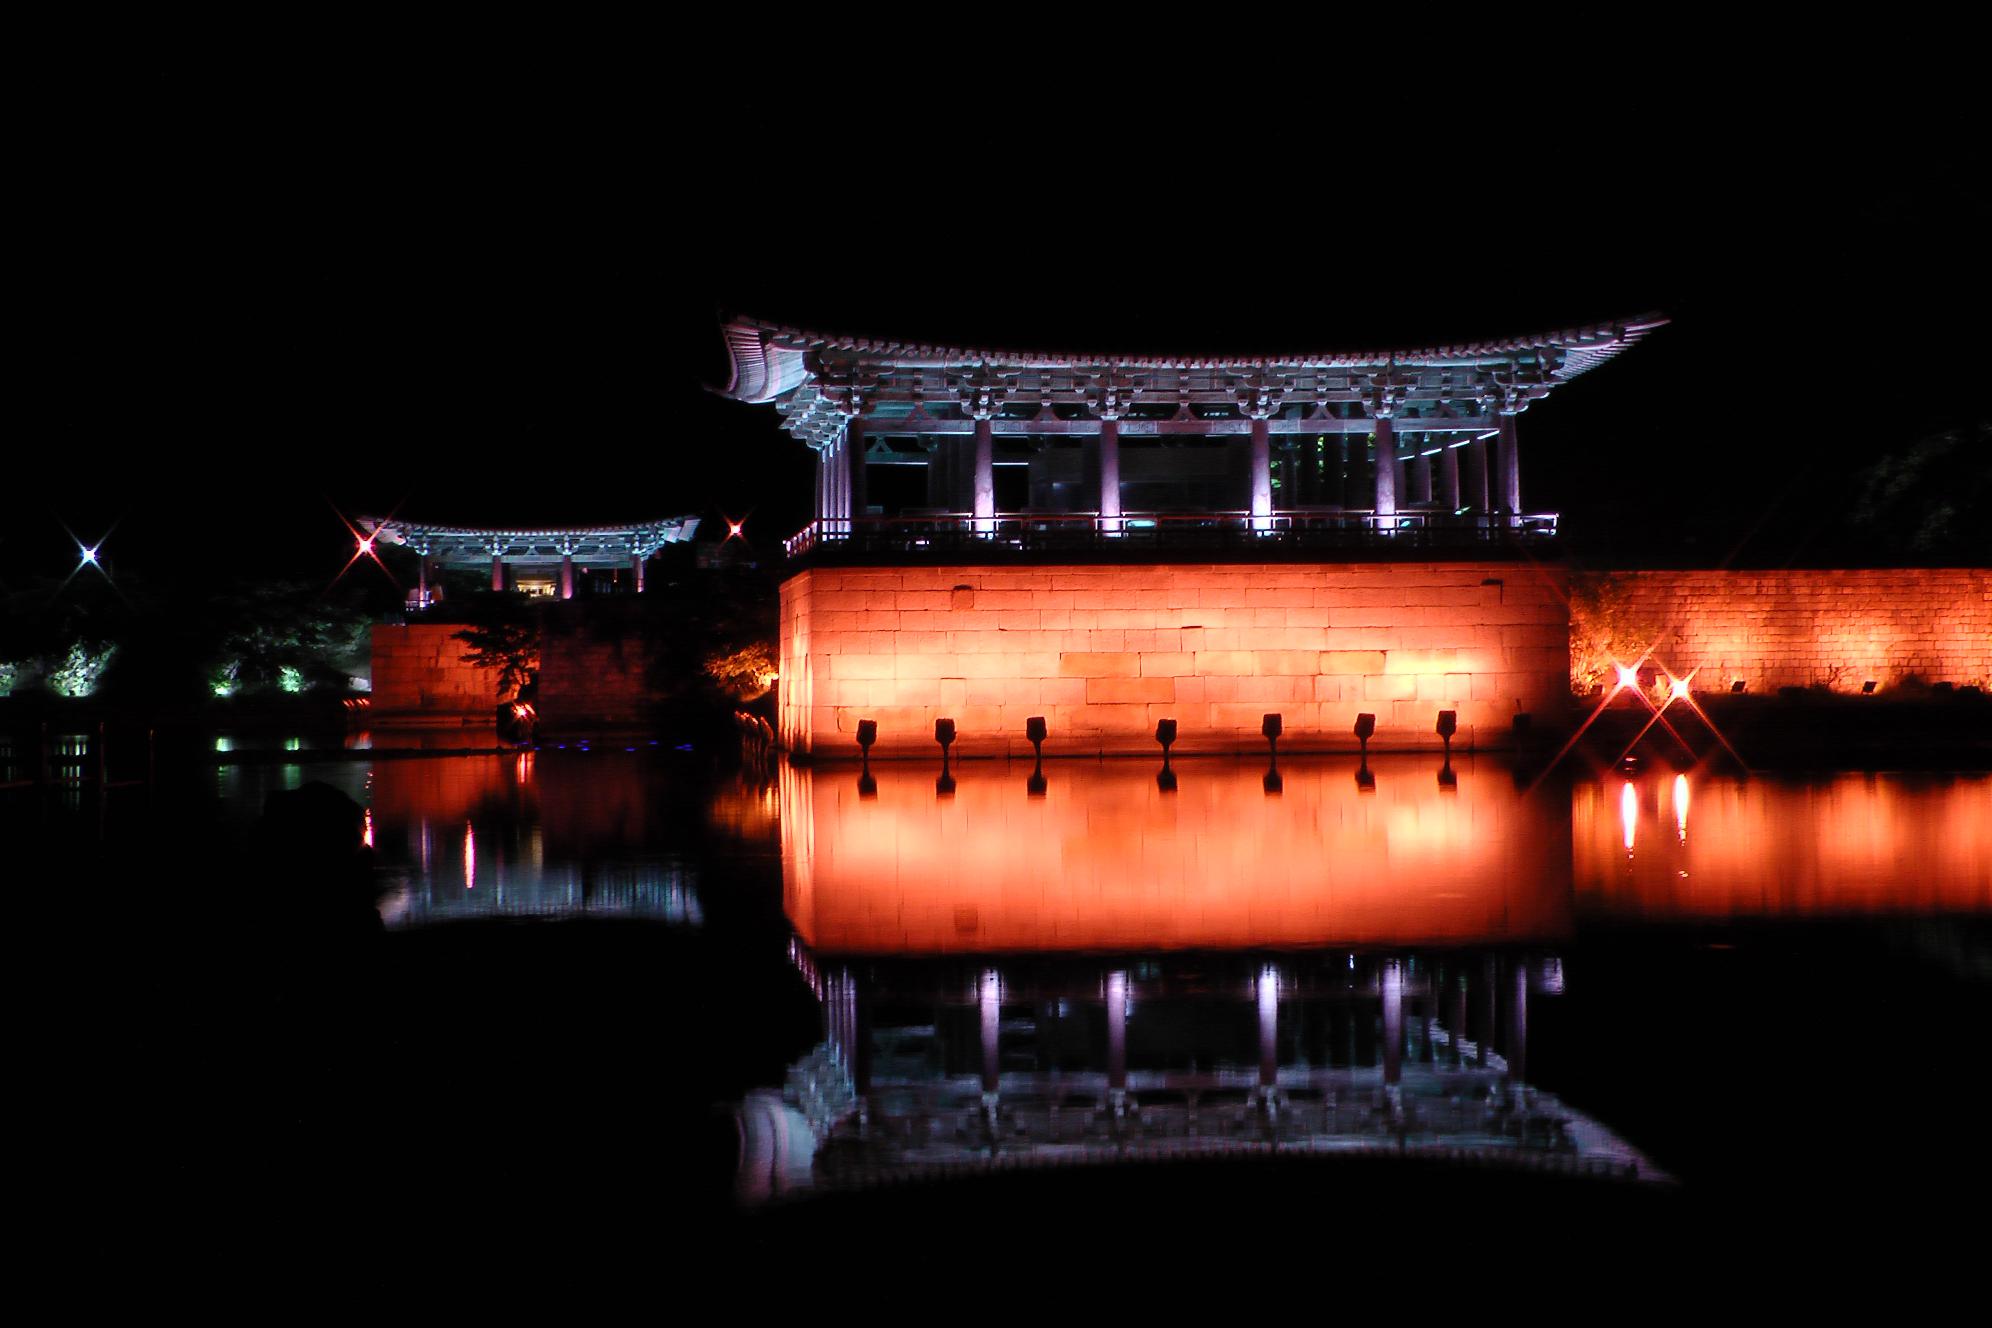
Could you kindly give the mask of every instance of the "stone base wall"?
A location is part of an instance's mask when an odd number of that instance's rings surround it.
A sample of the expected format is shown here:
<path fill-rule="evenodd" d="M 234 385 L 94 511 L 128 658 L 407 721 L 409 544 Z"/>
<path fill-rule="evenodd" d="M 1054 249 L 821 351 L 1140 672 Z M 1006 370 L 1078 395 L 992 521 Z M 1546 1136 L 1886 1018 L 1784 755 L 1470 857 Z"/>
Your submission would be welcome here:
<path fill-rule="evenodd" d="M 461 660 L 470 646 L 453 638 L 461 624 L 416 623 L 404 625 L 376 625 L 371 631 L 371 719 L 455 722 L 467 717 L 488 721 L 502 698 L 495 687 L 496 672 L 479 669 Z"/>
<path fill-rule="evenodd" d="M 1654 663 L 1678 677 L 1692 673 L 1698 690 L 1725 691 L 1738 679 L 1755 693 L 1787 686 L 1820 686 L 1856 693 L 1868 679 L 1887 689 L 1911 680 L 1985 685 L 1992 680 L 1992 569 L 1880 569 L 1876 570 L 1656 571 L 1580 575 L 1575 578 L 1571 635 L 1573 682 L 1581 692 L 1599 681 L 1609 686 L 1612 659 L 1630 664 L 1651 647 Z"/>
<path fill-rule="evenodd" d="M 644 729 L 651 726 L 656 699 L 649 681 L 651 659 L 636 612 L 641 606 L 602 601 L 576 601 L 547 607 L 543 615 L 538 711 L 542 735 L 605 729 Z"/>
<path fill-rule="evenodd" d="M 1437 747 L 1437 713 L 1458 712 L 1457 746 L 1487 748 L 1508 743 L 1516 713 L 1559 722 L 1569 707 L 1569 634 L 1564 570 L 1511 563 L 1417 563 L 814 569 L 796 574 L 781 587 L 780 737 L 792 752 L 854 757 L 857 721 L 873 718 L 880 729 L 874 755 L 934 755 L 933 720 L 954 718 L 961 756 L 1027 754 L 1026 719 L 1043 715 L 1051 729 L 1046 754 L 1153 753 L 1156 721 L 1176 719 L 1182 752 L 1263 750 L 1262 716 L 1277 711 L 1283 718 L 1282 750 L 1353 750 L 1356 714 L 1375 714 L 1379 749 Z"/>

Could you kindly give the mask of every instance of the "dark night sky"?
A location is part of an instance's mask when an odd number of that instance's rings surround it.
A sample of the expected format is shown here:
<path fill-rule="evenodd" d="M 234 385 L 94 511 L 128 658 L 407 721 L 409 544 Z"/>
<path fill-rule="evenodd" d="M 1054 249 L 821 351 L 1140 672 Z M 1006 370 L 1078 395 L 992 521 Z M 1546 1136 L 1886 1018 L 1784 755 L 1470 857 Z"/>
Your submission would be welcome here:
<path fill-rule="evenodd" d="M 687 124 L 679 106 L 637 95 L 598 102 L 484 87 L 460 96 L 364 84 L 246 115 L 242 99 L 161 76 L 117 100 L 71 107 L 34 168 L 28 343 L 0 497 L 0 585 L 72 565 L 61 522 L 90 538 L 117 520 L 109 554 L 153 574 L 196 556 L 329 576 L 349 547 L 331 507 L 467 522 L 582 522 L 751 510 L 750 533 L 769 548 L 805 518 L 810 463 L 766 409 L 737 406 L 703 390 L 725 371 L 714 318 L 719 306 L 831 330 L 1015 347 L 1193 351 L 1391 346 L 1540 330 L 1662 309 L 1676 324 L 1533 409 L 1522 421 L 1525 492 L 1591 548 L 1704 560 L 1805 558 L 1812 534 L 1874 451 L 1984 411 L 1987 198 L 1962 157 L 1924 162 L 1898 185 L 1851 187 L 1823 151 L 1711 157 L 1690 144 L 1639 145 L 1502 181 L 1468 169 L 1453 187 L 1408 181 L 1399 198 L 1367 172 L 1292 169 L 1256 189 L 1233 170 L 901 170 L 863 153 L 751 150 L 778 140 Z"/>

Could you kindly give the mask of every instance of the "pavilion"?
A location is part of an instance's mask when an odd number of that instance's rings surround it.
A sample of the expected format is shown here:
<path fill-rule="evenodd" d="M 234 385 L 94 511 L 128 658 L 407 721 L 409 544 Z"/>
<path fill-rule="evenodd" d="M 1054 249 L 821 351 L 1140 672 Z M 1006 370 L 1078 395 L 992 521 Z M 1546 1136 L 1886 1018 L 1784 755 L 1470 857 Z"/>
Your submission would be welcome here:
<path fill-rule="evenodd" d="M 1102 356 L 951 347 L 835 336 L 739 317 L 722 329 L 733 368 L 722 394 L 738 401 L 774 404 L 788 432 L 817 452 L 815 520 L 789 546 L 793 554 L 835 544 L 862 549 L 1172 543 L 1192 531 L 1233 530 L 1265 552 L 1263 540 L 1331 547 L 1391 537 L 1413 542 L 1489 541 L 1510 533 L 1553 535 L 1556 517 L 1524 508 L 1515 417 L 1559 386 L 1619 354 L 1668 320 L 1650 314 L 1616 323 L 1486 342 L 1412 349 L 1242 357 Z"/>
<path fill-rule="evenodd" d="M 814 519 L 786 545 L 791 567 L 782 585 L 778 740 L 794 756 L 857 756 L 860 733 L 878 756 L 931 753 L 944 734 L 960 755 L 1076 754 L 1143 753 L 1166 731 L 1183 751 L 1239 751 L 1282 733 L 1289 750 L 1340 750 L 1374 738 L 1388 747 L 1499 746 L 1561 720 L 1570 703 L 1568 571 L 1553 557 L 1557 517 L 1524 505 L 1516 416 L 1563 384 L 1628 349 L 1668 320 L 1655 315 L 1504 340 L 1409 349 L 1245 357 L 1059 354 L 865 340 L 735 317 L 721 328 L 732 366 L 723 396 L 775 406 L 786 430 L 817 454 Z"/>
<path fill-rule="evenodd" d="M 700 519 L 686 515 L 623 526 L 549 528 L 497 528 L 444 526 L 378 518 L 360 518 L 357 524 L 368 540 L 404 547 L 418 555 L 418 583 L 409 594 L 409 608 L 428 608 L 435 600 L 429 577 L 434 567 L 490 570 L 492 590 L 516 589 L 528 593 L 574 599 L 579 571 L 629 572 L 632 591 L 643 593 L 645 561 L 666 545 L 691 541 Z"/>

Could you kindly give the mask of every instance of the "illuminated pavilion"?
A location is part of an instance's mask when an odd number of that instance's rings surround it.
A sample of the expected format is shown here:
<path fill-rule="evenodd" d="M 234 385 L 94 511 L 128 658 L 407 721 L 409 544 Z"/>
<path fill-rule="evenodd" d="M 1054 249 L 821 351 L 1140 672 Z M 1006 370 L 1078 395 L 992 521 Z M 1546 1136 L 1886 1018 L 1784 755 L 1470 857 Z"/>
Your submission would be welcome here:
<path fill-rule="evenodd" d="M 787 544 L 791 572 L 783 584 L 778 739 L 793 756 L 854 756 L 860 730 L 883 756 L 931 753 L 940 721 L 963 755 L 1019 755 L 1029 732 L 1048 732 L 1047 754 L 1152 752 L 1158 723 L 1174 726 L 1181 751 L 1240 751 L 1279 731 L 1290 750 L 1354 749 L 1359 724 L 1385 746 L 1501 746 L 1534 723 L 1555 726 L 1570 703 L 1567 571 L 1553 558 L 1557 517 L 1524 505 L 1516 417 L 1559 387 L 1629 348 L 1667 321 L 1658 315 L 1540 335 L 1419 349 L 1238 358 L 1075 355 L 922 345 L 827 335 L 741 318 L 722 328 L 732 367 L 724 396 L 774 406 L 787 430 L 817 454 L 815 519 Z"/>
<path fill-rule="evenodd" d="M 774 404 L 787 430 L 817 454 L 816 520 L 790 546 L 795 553 L 837 543 L 868 551 L 932 547 L 1063 547 L 1220 531 L 1313 544 L 1344 544 L 1367 537 L 1485 539 L 1501 529 L 1553 535 L 1556 518 L 1524 508 L 1516 417 L 1558 387 L 1621 353 L 1667 320 L 1651 314 L 1617 323 L 1495 341 L 1414 349 L 1230 358 L 1080 355 L 949 347 L 833 336 L 742 318 L 723 328 L 733 370 L 723 394 L 742 402 Z"/>
<path fill-rule="evenodd" d="M 620 526 L 551 528 L 471 528 L 364 517 L 357 522 L 366 539 L 406 548 L 418 556 L 418 583 L 409 593 L 409 608 L 426 608 L 432 603 L 431 572 L 436 568 L 489 569 L 492 590 L 516 589 L 528 594 L 575 598 L 578 576 L 593 572 L 629 573 L 631 590 L 643 592 L 645 562 L 666 545 L 691 541 L 700 518 L 686 516 Z"/>

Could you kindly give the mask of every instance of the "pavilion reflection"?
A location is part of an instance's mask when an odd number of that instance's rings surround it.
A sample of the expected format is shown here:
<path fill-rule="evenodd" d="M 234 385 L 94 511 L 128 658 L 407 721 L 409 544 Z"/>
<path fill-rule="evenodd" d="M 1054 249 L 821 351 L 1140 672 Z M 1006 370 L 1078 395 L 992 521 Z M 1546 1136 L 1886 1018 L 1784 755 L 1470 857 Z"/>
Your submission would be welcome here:
<path fill-rule="evenodd" d="M 790 1069 L 783 1088 L 751 1094 L 738 1110 L 744 1143 L 737 1187 L 743 1202 L 1004 1169 L 1156 1162 L 1217 1155 L 1386 1155 L 1645 1180 L 1667 1179 L 1644 1156 L 1601 1124 L 1526 1081 L 1530 1007 L 1563 991 L 1559 959 L 1533 951 L 1317 952 L 1284 955 L 1036 956 L 1004 960 L 936 959 L 841 963 L 822 960 L 797 941 L 795 963 L 822 1002 L 825 1040 Z"/>
<path fill-rule="evenodd" d="M 377 855 L 398 884 L 380 901 L 382 918 L 391 928 L 499 916 L 623 916 L 697 926 L 703 922 L 695 867 L 687 862 L 661 822 L 657 781 L 639 754 L 540 751 L 434 760 L 379 761 L 368 782 L 367 823 Z"/>
<path fill-rule="evenodd" d="M 1503 768 L 1466 765 L 1451 784 L 1437 783 L 1430 760 L 1385 758 L 1372 765 L 1373 782 L 1359 784 L 1347 762 L 1292 758 L 1282 767 L 1279 797 L 1268 797 L 1261 766 L 1247 761 L 1202 761 L 1176 767 L 1177 781 L 1159 786 L 1150 767 L 1133 762 L 1055 764 L 1040 789 L 1003 764 L 963 764 L 947 797 L 936 797 L 931 770 L 910 765 L 878 767 L 864 790 L 850 771 L 783 768 L 779 774 L 785 907 L 798 934 L 819 953 L 846 955 L 1454 945 L 1542 940 L 1567 935 L 1571 925 L 1568 803 L 1557 789 L 1519 794 Z"/>
<path fill-rule="evenodd" d="M 1660 776 L 1577 784 L 1571 791 L 1573 877 L 1579 908 L 1585 913 L 1646 920 L 1992 913 L 1992 777 L 1844 774 L 1800 781 Z"/>
<path fill-rule="evenodd" d="M 1630 1147 L 1524 1080 L 1530 994 L 1561 991 L 1561 961 L 1539 949 L 1571 931 L 1568 803 L 1561 790 L 1519 793 L 1505 768 L 1465 763 L 1443 782 L 1425 758 L 1381 758 L 1357 780 L 1348 761 L 1288 760 L 1275 787 L 1256 761 L 1193 761 L 1160 782 L 1146 763 L 1060 763 L 1030 782 L 1005 765 L 958 766 L 954 788 L 937 798 L 927 767 L 881 766 L 862 788 L 847 770 L 780 772 L 784 889 L 797 968 L 822 1002 L 825 1041 L 792 1068 L 783 1091 L 753 1095 L 741 1108 L 745 1200 L 1011 1166 L 1092 1164 L 1266 1151 L 1411 1153 L 1651 1178 L 1659 1174 Z"/>

